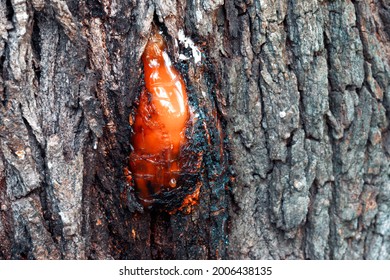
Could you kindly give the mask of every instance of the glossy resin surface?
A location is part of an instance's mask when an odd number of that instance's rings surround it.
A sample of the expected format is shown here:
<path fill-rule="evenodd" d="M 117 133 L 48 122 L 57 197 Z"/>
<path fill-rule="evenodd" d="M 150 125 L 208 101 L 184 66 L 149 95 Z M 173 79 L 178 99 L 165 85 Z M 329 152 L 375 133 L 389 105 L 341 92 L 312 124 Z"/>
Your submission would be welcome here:
<path fill-rule="evenodd" d="M 190 117 L 187 94 L 184 82 L 177 70 L 173 67 L 165 50 L 165 44 L 161 35 L 157 33 L 149 39 L 142 57 L 144 69 L 146 89 L 142 91 L 133 125 L 134 133 L 131 140 L 134 149 L 130 156 L 130 168 L 138 195 L 145 207 L 152 204 L 154 198 L 162 192 L 171 190 L 177 187 L 177 182 L 182 167 L 179 159 L 181 150 L 187 141 L 185 131 Z"/>

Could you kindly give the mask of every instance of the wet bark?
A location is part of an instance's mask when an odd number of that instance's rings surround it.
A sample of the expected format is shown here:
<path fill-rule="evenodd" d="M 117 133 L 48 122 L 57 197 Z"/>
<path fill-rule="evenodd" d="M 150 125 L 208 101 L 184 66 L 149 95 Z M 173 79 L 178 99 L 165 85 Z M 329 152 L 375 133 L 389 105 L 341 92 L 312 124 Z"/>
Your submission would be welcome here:
<path fill-rule="evenodd" d="M 390 259 L 390 138 L 388 127 L 390 104 L 390 2 L 385 0 L 341 0 L 221 1 L 217 0 L 187 1 L 25 0 L 0 0 L 0 259 Z M 188 213 L 181 211 L 171 214 L 155 209 L 143 209 L 124 170 L 131 150 L 129 115 L 136 111 L 137 99 L 144 85 L 141 57 L 153 23 L 160 27 L 167 41 L 169 55 L 186 82 L 191 107 L 197 118 L 197 130 L 188 138 L 195 143 L 193 152 L 203 156 L 197 180 L 201 187 L 199 203 Z M 201 52 L 201 62 L 196 61 L 193 50 L 179 39 L 180 32 L 192 39 Z"/>

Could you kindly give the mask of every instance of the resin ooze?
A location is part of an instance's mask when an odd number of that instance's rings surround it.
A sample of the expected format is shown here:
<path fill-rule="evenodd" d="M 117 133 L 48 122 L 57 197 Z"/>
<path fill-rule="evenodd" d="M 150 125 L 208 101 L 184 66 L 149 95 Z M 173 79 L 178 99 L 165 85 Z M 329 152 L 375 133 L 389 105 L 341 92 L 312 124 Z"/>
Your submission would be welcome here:
<path fill-rule="evenodd" d="M 185 180 L 179 180 L 180 177 L 193 174 L 194 167 L 187 168 L 191 165 L 199 167 L 200 163 L 199 156 L 191 157 L 185 156 L 188 139 L 186 134 L 193 121 L 190 112 L 185 84 L 179 72 L 173 67 L 165 50 L 165 42 L 160 34 L 155 33 L 148 41 L 142 58 L 143 62 L 146 88 L 141 93 L 137 110 L 132 126 L 134 133 L 131 140 L 133 148 L 130 158 L 130 168 L 136 191 L 141 202 L 146 207 L 156 204 L 164 205 L 171 204 L 168 209 L 183 207 L 195 204 L 198 198 L 200 186 L 192 182 L 192 186 L 185 186 Z"/>

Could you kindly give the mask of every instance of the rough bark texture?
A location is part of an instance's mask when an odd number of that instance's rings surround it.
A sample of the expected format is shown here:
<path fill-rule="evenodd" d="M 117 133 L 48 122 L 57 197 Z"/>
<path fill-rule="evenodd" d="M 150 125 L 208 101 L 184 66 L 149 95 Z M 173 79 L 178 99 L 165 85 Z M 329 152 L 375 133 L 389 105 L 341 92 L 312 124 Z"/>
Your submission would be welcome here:
<path fill-rule="evenodd" d="M 0 259 L 245 259 L 390 259 L 390 136 L 389 132 L 390 102 L 390 2 L 386 0 L 249 0 L 245 1 L 199 0 L 155 0 L 151 1 L 97 0 L 0 0 Z M 202 184 L 199 204 L 188 214 L 181 212 L 170 214 L 156 210 L 144 210 L 137 200 L 131 185 L 126 182 L 124 169 L 128 164 L 130 128 L 129 115 L 136 110 L 137 98 L 143 86 L 141 58 L 153 22 L 161 27 L 166 37 L 170 56 L 185 79 L 192 108 L 198 117 L 199 129 L 192 137 L 203 156 L 202 169 L 198 180 Z M 177 42 L 180 29 L 202 50 L 202 61 L 196 64 L 189 48 Z M 179 60 L 180 53 L 190 56 L 190 60 Z"/>

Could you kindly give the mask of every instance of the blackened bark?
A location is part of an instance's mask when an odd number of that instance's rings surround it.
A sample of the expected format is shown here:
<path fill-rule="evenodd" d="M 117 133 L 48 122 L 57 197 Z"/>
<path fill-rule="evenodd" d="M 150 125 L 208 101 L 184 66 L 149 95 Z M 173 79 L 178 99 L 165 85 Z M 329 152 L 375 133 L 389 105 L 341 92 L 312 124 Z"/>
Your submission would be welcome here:
<path fill-rule="evenodd" d="M 251 1 L 192 1 L 18 0 L 0 0 L 0 259 L 306 259 L 390 259 L 390 136 L 388 130 L 390 103 L 390 7 L 388 1 L 315 0 Z M 140 59 L 153 24 L 159 26 L 167 40 L 168 50 L 174 64 L 184 77 L 196 121 L 194 133 L 188 136 L 194 144 L 192 152 L 202 155 L 202 166 L 197 181 L 201 184 L 200 201 L 189 214 L 179 211 L 170 214 L 156 209 L 143 209 L 125 175 L 131 149 L 129 116 L 136 111 L 137 98 L 143 87 L 143 73 Z M 180 42 L 182 31 L 202 52 L 201 62 L 197 62 L 190 47 Z"/>

